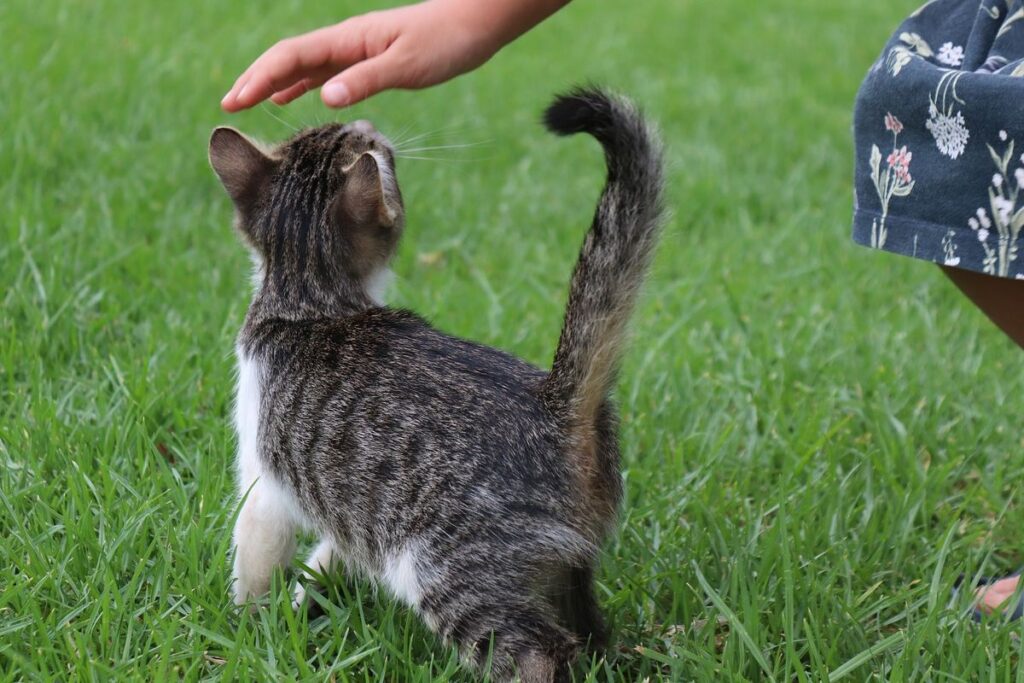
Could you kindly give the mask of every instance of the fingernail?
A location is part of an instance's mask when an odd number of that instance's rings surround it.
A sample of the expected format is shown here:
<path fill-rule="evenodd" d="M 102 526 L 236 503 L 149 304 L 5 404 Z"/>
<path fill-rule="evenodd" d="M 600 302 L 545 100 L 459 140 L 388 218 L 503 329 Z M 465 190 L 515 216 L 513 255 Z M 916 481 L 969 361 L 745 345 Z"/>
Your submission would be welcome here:
<path fill-rule="evenodd" d="M 241 88 L 237 94 L 236 93 L 235 99 L 241 99 L 248 87 L 249 83 L 247 81 Z"/>
<path fill-rule="evenodd" d="M 325 103 L 331 106 L 339 107 L 347 105 L 350 100 L 350 96 L 348 88 L 343 83 L 330 83 L 323 87 L 322 97 Z"/>

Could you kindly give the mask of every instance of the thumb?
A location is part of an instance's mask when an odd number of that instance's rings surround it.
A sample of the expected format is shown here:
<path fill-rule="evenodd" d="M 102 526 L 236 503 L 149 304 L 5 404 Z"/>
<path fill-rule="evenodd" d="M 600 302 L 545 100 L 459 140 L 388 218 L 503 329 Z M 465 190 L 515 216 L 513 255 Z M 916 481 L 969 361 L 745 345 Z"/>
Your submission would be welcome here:
<path fill-rule="evenodd" d="M 393 87 L 397 84 L 400 72 L 396 59 L 386 51 L 380 55 L 355 64 L 325 83 L 321 91 L 321 99 L 329 107 L 340 108 L 352 105 L 380 92 Z"/>

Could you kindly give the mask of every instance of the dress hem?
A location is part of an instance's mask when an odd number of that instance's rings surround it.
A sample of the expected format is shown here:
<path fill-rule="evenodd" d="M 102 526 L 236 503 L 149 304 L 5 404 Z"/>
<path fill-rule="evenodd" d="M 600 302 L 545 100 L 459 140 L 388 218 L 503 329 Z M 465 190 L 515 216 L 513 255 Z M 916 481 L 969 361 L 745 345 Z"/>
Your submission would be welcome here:
<path fill-rule="evenodd" d="M 863 209 L 854 211 L 852 237 L 854 242 L 860 245 L 943 265 L 1001 277 L 1022 279 L 1022 274 L 997 274 L 995 260 L 987 253 L 977 233 L 968 227 L 955 227 L 892 214 L 883 217 L 881 213 Z"/>

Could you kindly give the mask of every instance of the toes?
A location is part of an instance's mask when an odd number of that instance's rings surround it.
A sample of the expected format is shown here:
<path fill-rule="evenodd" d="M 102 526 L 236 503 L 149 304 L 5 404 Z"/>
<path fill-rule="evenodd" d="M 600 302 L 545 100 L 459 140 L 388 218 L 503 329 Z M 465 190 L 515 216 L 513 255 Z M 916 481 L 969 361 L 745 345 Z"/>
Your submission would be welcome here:
<path fill-rule="evenodd" d="M 978 608 L 986 613 L 991 614 L 1007 607 L 1007 602 L 1011 600 L 1016 593 L 1020 577 L 1014 576 L 995 581 L 987 585 L 975 589 L 975 596 Z"/>

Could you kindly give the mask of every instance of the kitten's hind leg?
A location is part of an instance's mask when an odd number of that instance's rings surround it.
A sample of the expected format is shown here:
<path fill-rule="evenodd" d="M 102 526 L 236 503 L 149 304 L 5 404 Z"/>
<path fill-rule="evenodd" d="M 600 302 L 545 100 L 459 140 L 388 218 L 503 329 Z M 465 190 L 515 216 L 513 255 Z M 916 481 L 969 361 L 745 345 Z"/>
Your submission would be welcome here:
<path fill-rule="evenodd" d="M 317 545 L 305 562 L 306 567 L 322 575 L 326 574 L 332 570 L 337 561 L 337 555 L 333 543 L 327 539 L 322 539 Z M 306 584 L 315 582 L 315 577 L 304 569 L 296 587 L 293 597 L 293 606 L 296 610 L 301 607 L 305 599 L 306 593 Z"/>
<path fill-rule="evenodd" d="M 509 662 L 513 663 L 520 683 L 568 683 L 570 679 L 570 665 L 577 655 L 578 641 L 573 635 L 555 623 L 554 619 L 544 611 L 528 609 L 506 611 L 504 621 L 493 630 L 492 671 L 495 680 L 512 680 L 512 674 L 507 669 Z M 478 638 L 476 644 L 478 648 L 486 643 Z"/>
<path fill-rule="evenodd" d="M 250 599 L 264 595 L 269 589 L 273 571 L 290 563 L 295 550 L 296 523 L 285 498 L 286 494 L 273 484 L 260 479 L 251 487 L 240 511 L 234 530 L 235 555 L 234 562 L 234 583 L 233 588 L 235 604 L 242 604 Z"/>
<path fill-rule="evenodd" d="M 452 611 L 443 608 L 440 612 L 428 616 L 428 624 L 432 621 L 441 624 L 440 633 L 457 641 L 463 657 L 482 669 L 486 667 L 489 655 L 491 680 L 503 683 L 514 680 L 517 672 L 520 683 L 559 683 L 570 680 L 570 665 L 577 653 L 577 639 L 569 632 L 557 624 L 550 609 L 528 603 L 510 604 L 504 601 L 497 603 L 469 605 L 460 601 Z"/>

